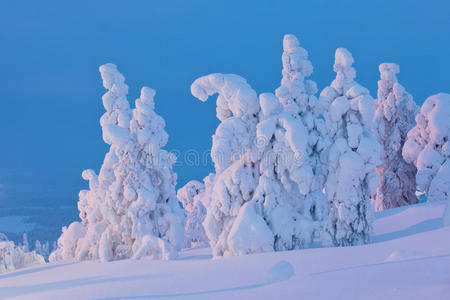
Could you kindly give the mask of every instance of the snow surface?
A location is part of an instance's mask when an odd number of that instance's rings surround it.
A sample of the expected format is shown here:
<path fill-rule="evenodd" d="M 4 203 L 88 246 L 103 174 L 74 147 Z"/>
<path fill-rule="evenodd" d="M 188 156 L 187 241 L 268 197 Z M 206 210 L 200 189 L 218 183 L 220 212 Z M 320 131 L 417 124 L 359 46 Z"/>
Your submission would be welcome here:
<path fill-rule="evenodd" d="M 0 276 L 0 299 L 216 299 L 314 299 L 396 299 L 434 299 L 449 299 L 450 289 L 450 227 L 442 227 L 442 216 L 446 206 L 445 201 L 438 201 L 387 210 L 375 214 L 372 244 L 351 247 L 321 248 L 257 254 L 217 259 L 211 259 L 211 250 L 206 247 L 183 250 L 177 260 L 167 261 L 157 261 L 144 258 L 140 260 L 124 260 L 105 263 L 94 261 L 77 262 L 73 260 L 56 262 L 15 271 Z"/>

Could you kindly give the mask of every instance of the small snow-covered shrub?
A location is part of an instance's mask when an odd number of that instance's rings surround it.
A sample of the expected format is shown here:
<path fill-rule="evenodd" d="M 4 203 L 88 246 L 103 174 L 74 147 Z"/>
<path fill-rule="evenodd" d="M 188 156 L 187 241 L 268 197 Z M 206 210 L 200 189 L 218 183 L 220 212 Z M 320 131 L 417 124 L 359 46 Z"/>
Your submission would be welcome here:
<path fill-rule="evenodd" d="M 206 208 L 202 201 L 202 196 L 205 191 L 205 187 L 203 183 L 193 180 L 191 180 L 184 186 L 177 191 L 177 198 L 182 203 L 186 213 L 185 235 L 184 246 L 188 248 L 206 244 L 208 243 L 208 239 L 206 235 L 202 224 L 206 215 Z"/>
<path fill-rule="evenodd" d="M 147 87 L 142 88 L 140 97 L 136 101 L 136 108 L 131 111 L 126 96 L 129 88 L 124 82 L 124 78 L 113 64 L 107 64 L 100 67 L 103 84 L 108 91 L 103 97 L 103 104 L 106 110 L 100 121 L 102 128 L 104 141 L 111 146 L 98 175 L 93 170 L 85 170 L 81 176 L 89 182 L 89 190 L 80 191 L 78 205 L 81 221 L 72 223 L 63 233 L 58 241 L 58 249 L 51 255 L 50 260 L 66 259 L 72 257 L 82 260 L 89 259 L 97 259 L 107 261 L 147 255 L 157 259 L 166 259 L 173 258 L 182 245 L 183 239 L 184 214 L 177 200 L 175 191 L 176 177 L 172 168 L 176 157 L 161 148 L 168 142 L 168 136 L 164 129 L 165 121 L 154 112 L 154 101 L 155 91 Z"/>
<path fill-rule="evenodd" d="M 416 190 L 416 182 L 415 178 L 417 170 L 413 163 L 409 163 L 404 160 L 402 154 L 403 146 L 406 140 L 408 131 L 415 126 L 414 118 L 417 112 L 417 107 L 413 100 L 411 95 L 406 92 L 403 86 L 399 84 L 396 76 L 400 71 L 399 65 L 389 63 L 384 63 L 379 66 L 381 78 L 378 82 L 378 97 L 375 102 L 374 131 L 378 140 L 382 147 L 382 164 L 376 168 L 380 179 L 374 199 L 374 207 L 376 211 L 417 203 L 418 199 L 415 194 Z"/>
<path fill-rule="evenodd" d="M 45 264 L 45 259 L 34 251 L 30 252 L 24 251 L 23 247 L 14 246 L 14 242 L 8 241 L 6 236 L 0 233 L 0 274 L 22 268 L 39 264 Z"/>
<path fill-rule="evenodd" d="M 426 99 L 415 119 L 418 124 L 407 133 L 407 140 L 403 148 L 403 156 L 406 161 L 414 164 L 417 169 L 416 182 L 418 190 L 427 194 L 427 201 L 445 200 L 450 198 L 450 98 L 450 94 L 440 93 Z"/>
<path fill-rule="evenodd" d="M 335 55 L 334 70 L 336 74 L 336 79 L 320 93 L 320 99 L 328 131 L 332 143 L 327 151 L 326 162 L 328 169 L 328 174 L 325 188 L 330 210 L 328 221 L 324 228 L 322 238 L 324 245 L 345 246 L 369 242 L 371 229 L 371 214 L 370 197 L 374 195 L 379 179 L 375 169 L 380 162 L 380 147 L 372 132 L 372 124 L 374 112 L 374 102 L 367 89 L 355 82 L 356 71 L 352 66 L 354 60 L 350 52 L 343 48 L 337 48 Z"/>

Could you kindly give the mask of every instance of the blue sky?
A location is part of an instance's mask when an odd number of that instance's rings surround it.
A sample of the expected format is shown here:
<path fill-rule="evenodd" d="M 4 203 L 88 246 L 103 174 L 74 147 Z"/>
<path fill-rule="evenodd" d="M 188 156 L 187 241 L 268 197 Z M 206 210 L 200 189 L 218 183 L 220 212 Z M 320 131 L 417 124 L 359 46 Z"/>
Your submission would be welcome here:
<path fill-rule="evenodd" d="M 335 48 L 346 47 L 353 53 L 358 81 L 370 89 L 375 97 L 378 77 L 378 65 L 383 62 L 397 62 L 401 67 L 400 81 L 420 105 L 427 96 L 439 92 L 450 92 L 450 1 L 445 1 L 231 1 L 4 1 L 0 1 L 0 83 L 1 101 L 0 136 L 0 207 L 75 205 L 79 189 L 87 187 L 80 175 L 83 168 L 99 169 L 107 149 L 101 138 L 99 119 L 104 111 L 100 98 L 104 92 L 97 67 L 106 62 L 116 63 L 130 86 L 129 100 L 133 104 L 143 84 L 157 89 L 156 110 L 166 120 L 169 139 L 168 150 L 177 150 L 182 155 L 191 149 L 202 153 L 210 148 L 212 135 L 217 125 L 214 100 L 204 104 L 190 96 L 190 84 L 199 76 L 214 72 L 235 73 L 245 77 L 258 93 L 274 91 L 281 79 L 282 36 L 286 33 L 294 33 L 309 52 L 315 69 L 312 77 L 322 90 L 334 77 L 332 69 Z M 191 179 L 201 179 L 212 170 L 212 165 L 196 167 L 183 165 L 176 168 L 180 185 Z"/>

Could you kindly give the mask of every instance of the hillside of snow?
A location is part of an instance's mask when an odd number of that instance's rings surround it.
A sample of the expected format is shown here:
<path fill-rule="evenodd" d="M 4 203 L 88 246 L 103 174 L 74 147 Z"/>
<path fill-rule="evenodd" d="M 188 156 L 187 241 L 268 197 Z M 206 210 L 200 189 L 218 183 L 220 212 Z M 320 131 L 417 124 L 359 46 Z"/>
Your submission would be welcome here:
<path fill-rule="evenodd" d="M 0 275 L 0 299 L 214 299 L 300 299 L 409 299 L 450 299 L 450 227 L 442 227 L 442 217 L 446 204 L 441 201 L 382 211 L 375 214 L 374 229 L 371 245 L 336 248 L 320 248 L 292 251 L 257 254 L 212 260 L 210 248 L 184 249 L 177 260 L 167 261 L 155 261 L 144 258 L 140 260 L 126 260 L 104 263 L 93 261 L 80 262 L 74 261 L 65 261 L 38 266 Z"/>

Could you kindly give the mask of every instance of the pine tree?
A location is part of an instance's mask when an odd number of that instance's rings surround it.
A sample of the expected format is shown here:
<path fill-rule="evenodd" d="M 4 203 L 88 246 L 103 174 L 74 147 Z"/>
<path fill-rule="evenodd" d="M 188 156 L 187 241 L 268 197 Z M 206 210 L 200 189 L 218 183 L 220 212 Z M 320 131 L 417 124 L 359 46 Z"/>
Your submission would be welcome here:
<path fill-rule="evenodd" d="M 196 79 L 191 87 L 192 94 L 203 102 L 210 96 L 218 92 L 217 105 L 217 117 L 221 121 L 213 137 L 211 156 L 215 169 L 214 180 L 206 186 L 210 191 L 211 202 L 207 210 L 207 214 L 203 225 L 211 246 L 214 256 L 226 256 L 273 250 L 273 236 L 261 216 L 257 215 L 253 203 L 248 205 L 255 191 L 260 176 L 253 156 L 256 127 L 260 110 L 256 93 L 242 77 L 232 74 L 212 74 Z M 243 237 L 241 227 L 245 226 L 239 221 L 247 221 L 253 224 L 253 238 Z"/>
<path fill-rule="evenodd" d="M 316 222 L 315 216 L 321 211 L 320 218 L 324 217 L 323 212 L 327 209 L 326 202 L 322 201 L 322 206 L 318 206 L 324 195 L 319 191 L 319 197 L 313 198 L 315 194 L 305 195 L 305 178 L 312 175 L 308 165 L 309 157 L 307 152 L 309 131 L 299 119 L 284 111 L 275 95 L 268 93 L 260 94 L 260 103 L 262 111 L 257 128 L 257 142 L 260 177 L 253 199 L 258 204 L 257 209 L 261 214 L 274 235 L 274 250 L 278 251 L 305 248 L 310 246 L 313 240 L 315 232 L 319 226 L 320 222 Z M 316 210 L 312 211 L 313 203 Z M 315 178 L 311 178 L 310 182 Z"/>
<path fill-rule="evenodd" d="M 304 139 L 306 155 L 302 161 L 297 161 L 296 169 L 290 171 L 290 179 L 298 188 L 300 193 L 301 205 L 304 211 L 302 215 L 315 221 L 322 221 L 327 214 L 326 207 L 326 201 L 323 192 L 323 188 L 327 171 L 325 166 L 321 161 L 321 155 L 330 143 L 327 133 L 325 122 L 321 116 L 321 108 L 315 95 L 318 91 L 316 83 L 308 78 L 313 73 L 313 67 L 311 62 L 308 58 L 308 52 L 300 46 L 298 39 L 293 34 L 286 34 L 283 40 L 283 48 L 282 61 L 283 65 L 281 86 L 276 90 L 276 94 L 280 101 L 283 107 L 283 111 L 293 116 L 298 126 L 302 126 L 306 129 L 307 133 Z"/>
<path fill-rule="evenodd" d="M 312 73 L 312 66 L 307 57 L 307 52 L 299 46 L 298 40 L 293 35 L 286 35 L 283 42 L 283 77 L 281 86 L 276 92 L 278 97 L 269 93 L 260 94 L 258 103 L 255 91 L 241 78 L 234 75 L 213 74 L 196 80 L 191 88 L 193 95 L 202 100 L 215 93 L 219 93 L 217 104 L 217 116 L 222 121 L 213 137 L 212 157 L 216 170 L 214 180 L 206 184 L 206 190 L 213 190 L 204 194 L 211 199 L 211 204 L 208 208 L 204 226 L 213 249 L 214 256 L 240 255 L 257 252 L 287 250 L 309 247 L 320 224 L 327 214 L 327 204 L 322 189 L 325 176 L 323 165 L 319 162 L 321 153 L 327 144 L 325 122 L 318 117 L 317 99 L 314 95 L 317 91 L 315 83 L 304 79 Z"/>
<path fill-rule="evenodd" d="M 416 189 L 415 176 L 417 171 L 414 165 L 405 161 L 402 156 L 402 149 L 406 139 L 408 131 L 415 125 L 414 118 L 417 112 L 416 104 L 412 101 L 412 96 L 406 92 L 403 86 L 399 84 L 396 75 L 400 70 L 398 65 L 390 63 L 382 63 L 379 68 L 382 79 L 378 81 L 378 97 L 375 101 L 375 108 L 374 131 L 377 138 L 382 147 L 382 164 L 376 168 L 380 179 L 374 199 L 374 206 L 376 211 L 417 203 L 418 200 L 415 194 Z"/>
<path fill-rule="evenodd" d="M 25 252 L 29 252 L 30 250 L 27 234 L 28 233 L 23 233 L 23 251 Z"/>
<path fill-rule="evenodd" d="M 336 49 L 334 69 L 336 76 L 335 80 L 320 93 L 320 101 L 322 106 L 327 108 L 324 113 L 328 131 L 332 144 L 327 151 L 328 176 L 325 188 L 330 210 L 328 221 L 324 229 L 323 237 L 323 244 L 328 245 L 345 246 L 369 242 L 371 229 L 371 216 L 370 197 L 375 193 L 378 182 L 378 176 L 375 171 L 375 167 L 380 163 L 379 144 L 371 133 L 374 109 L 374 104 L 368 90 L 354 81 L 357 71 L 352 67 L 353 58 L 350 52 L 343 48 Z"/>
<path fill-rule="evenodd" d="M 106 156 L 98 176 L 91 170 L 85 170 L 82 175 L 84 179 L 89 180 L 89 190 L 80 191 L 78 205 L 80 212 L 81 223 L 75 221 L 67 228 L 63 228 L 63 233 L 58 242 L 58 248 L 51 256 L 51 260 L 64 259 L 76 256 L 79 260 L 90 259 L 98 259 L 105 261 L 148 255 L 157 259 L 168 259 L 174 257 L 181 247 L 183 236 L 183 213 L 178 203 L 175 192 L 176 176 L 171 168 L 175 161 L 173 155 L 160 148 L 167 144 L 168 136 L 164 130 L 165 124 L 164 120 L 154 112 L 154 99 L 155 91 L 146 87 L 142 88 L 140 97 L 136 101 L 136 108 L 131 112 L 126 96 L 128 88 L 124 82 L 124 78 L 113 64 L 107 64 L 100 67 L 104 87 L 109 90 L 103 97 L 103 103 L 106 111 L 101 120 L 104 141 L 110 145 L 110 150 Z"/>
<path fill-rule="evenodd" d="M 186 217 L 184 247 L 189 248 L 206 244 L 209 242 L 205 232 L 202 224 L 206 215 L 206 208 L 202 201 L 203 195 L 205 191 L 205 187 L 204 184 L 195 180 L 191 180 L 185 185 L 177 191 L 177 197 L 182 204 L 186 212 Z"/>
<path fill-rule="evenodd" d="M 450 126 L 449 118 L 450 114 L 450 94 L 441 93 L 428 97 L 422 106 L 419 113 L 415 118 L 417 125 L 408 132 L 406 141 L 402 153 L 405 160 L 410 163 L 414 163 L 417 169 L 416 182 L 418 190 L 427 194 L 427 201 L 445 200 L 450 199 Z"/>

